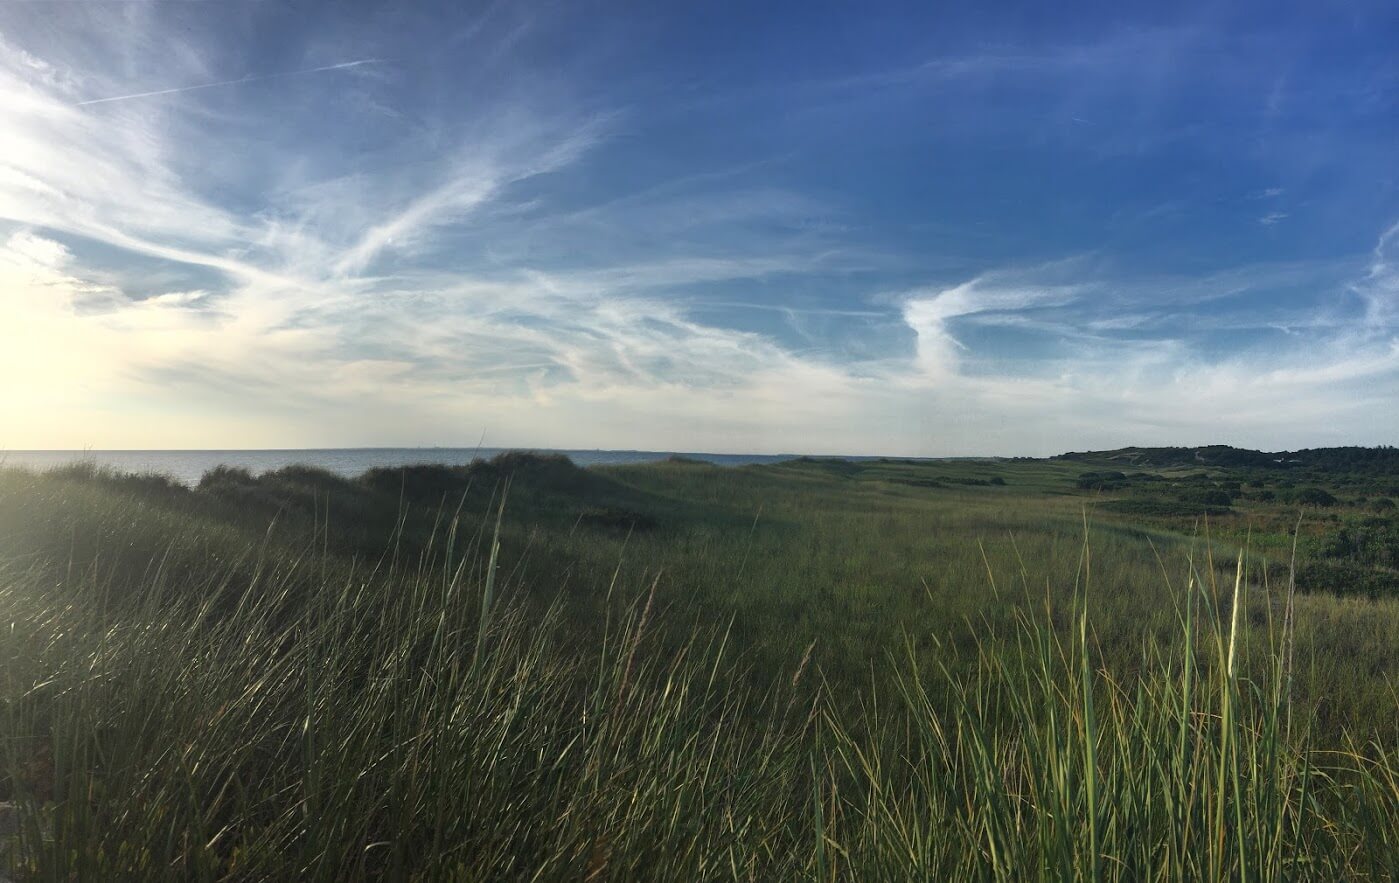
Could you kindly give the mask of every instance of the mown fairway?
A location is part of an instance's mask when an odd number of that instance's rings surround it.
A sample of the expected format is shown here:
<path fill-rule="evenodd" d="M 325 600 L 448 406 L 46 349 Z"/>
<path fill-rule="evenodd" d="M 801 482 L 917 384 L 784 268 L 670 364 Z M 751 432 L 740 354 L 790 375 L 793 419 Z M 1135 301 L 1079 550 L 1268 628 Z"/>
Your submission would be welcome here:
<path fill-rule="evenodd" d="M 1341 472 L 1298 474 L 1180 465 L 1124 469 L 1120 461 L 802 461 L 732 470 L 688 461 L 582 471 L 563 461 L 513 455 L 469 468 L 416 467 L 342 479 L 312 469 L 210 473 L 197 489 L 81 468 L 43 475 L 0 471 L 0 632 L 5 748 L 0 789 L 19 825 L 4 847 L 10 875 L 25 879 L 902 879 L 1391 879 L 1399 861 L 1399 643 L 1399 594 L 1392 594 L 1385 478 Z M 1314 485 L 1332 498 L 1324 507 L 1297 498 Z M 1294 531 L 1301 591 L 1290 593 Z"/>

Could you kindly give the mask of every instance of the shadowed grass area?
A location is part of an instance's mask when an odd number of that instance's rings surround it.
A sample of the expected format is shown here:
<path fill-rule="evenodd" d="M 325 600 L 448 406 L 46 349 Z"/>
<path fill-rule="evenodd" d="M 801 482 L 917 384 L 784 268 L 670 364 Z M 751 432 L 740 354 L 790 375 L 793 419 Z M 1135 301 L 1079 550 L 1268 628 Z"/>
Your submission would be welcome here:
<path fill-rule="evenodd" d="M 1077 481 L 1080 463 L 874 463 L 854 470 L 818 460 L 736 470 L 686 462 L 582 471 L 562 460 L 517 456 L 469 467 L 413 467 L 344 479 L 303 467 L 257 476 L 220 469 L 195 488 L 87 468 L 48 474 L 0 471 L 0 799 L 15 804 L 20 829 L 0 854 L 17 879 L 248 880 L 283 879 L 1391 879 L 1399 861 L 1399 706 L 1394 693 L 1396 601 L 1290 593 L 1285 568 L 1200 532 L 1084 517 L 1094 497 L 1049 493 Z"/>

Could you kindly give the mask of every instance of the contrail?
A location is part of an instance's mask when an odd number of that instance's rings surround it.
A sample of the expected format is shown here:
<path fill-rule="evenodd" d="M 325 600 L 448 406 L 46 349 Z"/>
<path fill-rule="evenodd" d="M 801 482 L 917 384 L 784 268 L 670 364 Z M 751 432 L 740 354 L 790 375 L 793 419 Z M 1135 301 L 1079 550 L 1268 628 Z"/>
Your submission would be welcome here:
<path fill-rule="evenodd" d="M 101 98 L 77 102 L 75 106 L 83 106 L 141 98 L 165 95 L 285 77 L 297 75 L 346 69 L 368 64 L 378 63 L 379 59 L 364 59 L 307 69 L 260 75 L 253 75 L 231 80 Z"/>

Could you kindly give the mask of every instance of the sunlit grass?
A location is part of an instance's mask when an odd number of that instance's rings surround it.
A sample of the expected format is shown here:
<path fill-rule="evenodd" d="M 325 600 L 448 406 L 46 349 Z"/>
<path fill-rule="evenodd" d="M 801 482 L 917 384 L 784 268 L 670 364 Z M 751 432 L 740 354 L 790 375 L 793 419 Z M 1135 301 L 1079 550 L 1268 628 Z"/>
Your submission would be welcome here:
<path fill-rule="evenodd" d="M 760 474 L 749 492 L 766 500 L 763 516 L 703 521 L 691 533 L 585 534 L 567 525 L 511 535 L 509 506 L 529 507 L 528 488 L 479 487 L 428 510 L 421 536 L 402 518 L 374 556 L 336 553 L 334 508 L 312 510 L 306 524 L 256 530 L 187 501 L 158 505 L 85 479 L 9 475 L 0 586 L 0 781 L 22 824 L 3 854 L 11 877 L 40 880 L 775 879 L 1390 879 L 1399 863 L 1399 754 L 1384 736 L 1399 713 L 1391 692 L 1360 685 L 1373 730 L 1322 722 L 1305 689 L 1317 644 L 1320 599 L 1299 598 L 1289 623 L 1287 586 L 1265 585 L 1267 570 L 1236 553 L 1222 569 L 1203 542 L 1160 547 L 1067 521 L 1051 533 L 1029 533 L 1033 518 L 1069 519 L 1067 507 L 1016 514 L 960 492 L 929 508 L 918 496 L 839 496 Z M 684 482 L 737 481 L 721 470 L 666 484 L 663 469 L 645 479 L 687 501 Z M 943 564 L 899 594 L 905 557 Z M 978 543 L 985 526 L 1025 530 L 1011 541 Z M 37 518 L 51 544 L 14 544 Z M 1344 623 L 1394 612 L 1375 605 L 1340 615 Z M 87 525 L 102 538 L 52 535 L 63 525 Z M 611 563 L 588 565 L 588 542 L 610 551 Z M 678 586 L 707 594 L 677 599 Z"/>

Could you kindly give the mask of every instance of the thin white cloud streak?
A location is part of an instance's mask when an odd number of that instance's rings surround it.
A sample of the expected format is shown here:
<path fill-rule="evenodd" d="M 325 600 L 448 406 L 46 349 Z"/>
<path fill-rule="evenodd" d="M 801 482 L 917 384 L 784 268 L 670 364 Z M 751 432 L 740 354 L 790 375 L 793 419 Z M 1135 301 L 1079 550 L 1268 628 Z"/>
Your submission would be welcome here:
<path fill-rule="evenodd" d="M 1373 251 L 1371 264 L 1364 280 L 1352 289 L 1366 302 L 1366 319 L 1369 326 L 1382 328 L 1399 322 L 1399 222 L 1395 222 L 1381 235 Z"/>
<path fill-rule="evenodd" d="M 86 100 L 75 102 L 75 106 L 79 107 L 176 94 L 309 74 L 350 69 L 366 65 L 380 63 L 381 59 L 361 59 L 353 61 L 297 70 L 249 76 L 216 82 L 169 88 Z"/>
<path fill-rule="evenodd" d="M 959 373 L 958 354 L 967 348 L 950 332 L 949 323 L 954 319 L 988 313 L 1013 313 L 1030 308 L 1065 304 L 1074 300 L 1080 289 L 1063 285 L 1030 287 L 998 284 L 994 277 L 982 277 L 940 292 L 914 292 L 909 295 L 903 309 L 904 320 L 917 336 L 916 360 L 925 378 L 932 381 L 947 381 Z"/>
<path fill-rule="evenodd" d="M 540 136 L 526 128 L 524 132 L 499 141 L 475 146 L 456 162 L 444 181 L 427 192 L 414 196 L 388 219 L 369 228 L 340 257 L 333 267 L 335 275 L 344 276 L 364 271 L 385 249 L 411 250 L 424 232 L 463 218 L 498 196 L 509 185 L 556 170 L 574 162 L 598 142 L 606 120 L 599 118 L 587 122 L 557 141 L 542 148 L 530 143 Z"/>

